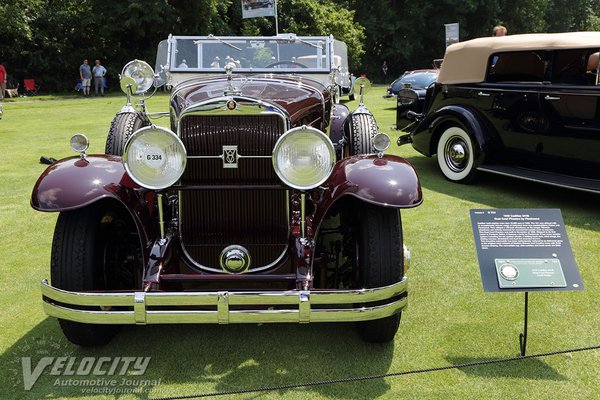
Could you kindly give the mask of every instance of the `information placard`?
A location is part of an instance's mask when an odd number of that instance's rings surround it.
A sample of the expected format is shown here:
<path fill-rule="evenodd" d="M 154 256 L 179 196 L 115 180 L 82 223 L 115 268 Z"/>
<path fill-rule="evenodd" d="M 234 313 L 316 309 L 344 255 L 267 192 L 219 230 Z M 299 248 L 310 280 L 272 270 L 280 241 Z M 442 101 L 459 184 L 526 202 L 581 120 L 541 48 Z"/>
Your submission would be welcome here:
<path fill-rule="evenodd" d="M 557 209 L 471 209 L 470 214 L 484 291 L 514 291 L 583 290 L 583 285 L 567 236 L 561 212 Z"/>

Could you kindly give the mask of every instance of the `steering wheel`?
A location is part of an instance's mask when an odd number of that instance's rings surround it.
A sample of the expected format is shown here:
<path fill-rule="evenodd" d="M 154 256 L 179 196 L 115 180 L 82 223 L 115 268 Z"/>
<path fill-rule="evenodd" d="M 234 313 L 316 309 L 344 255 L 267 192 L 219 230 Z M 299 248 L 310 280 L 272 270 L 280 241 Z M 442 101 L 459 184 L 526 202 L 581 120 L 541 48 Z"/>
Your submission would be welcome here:
<path fill-rule="evenodd" d="M 308 68 L 307 66 L 301 63 L 295 61 L 287 60 L 283 60 L 285 61 L 281 61 L 270 64 L 265 67 L 266 68 L 272 68 L 279 65 L 297 66 L 301 68 Z"/>

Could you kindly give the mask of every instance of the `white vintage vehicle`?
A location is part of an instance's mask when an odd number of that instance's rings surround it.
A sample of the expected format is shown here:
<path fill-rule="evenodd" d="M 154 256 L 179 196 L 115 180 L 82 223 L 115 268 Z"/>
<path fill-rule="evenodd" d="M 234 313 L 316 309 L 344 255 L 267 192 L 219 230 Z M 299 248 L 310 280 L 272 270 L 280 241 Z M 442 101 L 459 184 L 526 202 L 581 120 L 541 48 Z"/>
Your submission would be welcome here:
<path fill-rule="evenodd" d="M 329 36 L 308 37 L 287 33 L 272 37 L 218 37 L 213 35 L 203 36 L 170 36 L 159 44 L 155 71 L 159 73 L 160 80 L 170 87 L 174 87 L 185 80 L 202 76 L 214 75 L 217 69 L 222 72 L 226 65 L 231 66 L 236 74 L 245 73 L 275 73 L 300 74 L 320 81 L 331 89 L 335 102 L 342 96 L 349 96 L 350 100 L 354 100 L 356 96 L 354 89 L 355 77 L 349 72 L 346 44 Z"/>

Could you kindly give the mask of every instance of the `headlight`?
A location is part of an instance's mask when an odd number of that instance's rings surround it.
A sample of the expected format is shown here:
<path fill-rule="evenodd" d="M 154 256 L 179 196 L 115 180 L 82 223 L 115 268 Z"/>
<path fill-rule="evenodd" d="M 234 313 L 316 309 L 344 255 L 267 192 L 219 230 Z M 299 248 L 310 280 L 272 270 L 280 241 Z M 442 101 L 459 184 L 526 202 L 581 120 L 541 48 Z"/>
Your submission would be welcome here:
<path fill-rule="evenodd" d="M 404 88 L 399 92 L 398 97 L 398 103 L 401 105 L 409 105 L 417 101 L 418 97 L 417 93 L 413 90 L 409 88 L 408 89 Z"/>
<path fill-rule="evenodd" d="M 126 170 L 134 181 L 141 186 L 150 189 L 163 189 L 169 187 L 179 180 L 185 169 L 187 159 L 185 147 L 177 135 L 165 128 L 154 126 L 149 126 L 137 130 L 126 143 L 123 155 L 123 162 Z"/>
<path fill-rule="evenodd" d="M 137 60 L 133 60 L 125 65 L 121 73 L 122 76 L 131 78 L 135 81 L 136 85 L 136 90 L 133 92 L 136 94 L 140 94 L 145 92 L 151 87 L 154 82 L 154 71 L 150 65 L 143 61 Z"/>
<path fill-rule="evenodd" d="M 331 173 L 335 160 L 335 151 L 331 140 L 321 131 L 312 127 L 302 126 L 288 131 L 280 137 L 274 147 L 272 160 L 274 168 L 279 178 L 290 187 L 303 190 L 315 188 L 325 181 Z"/>

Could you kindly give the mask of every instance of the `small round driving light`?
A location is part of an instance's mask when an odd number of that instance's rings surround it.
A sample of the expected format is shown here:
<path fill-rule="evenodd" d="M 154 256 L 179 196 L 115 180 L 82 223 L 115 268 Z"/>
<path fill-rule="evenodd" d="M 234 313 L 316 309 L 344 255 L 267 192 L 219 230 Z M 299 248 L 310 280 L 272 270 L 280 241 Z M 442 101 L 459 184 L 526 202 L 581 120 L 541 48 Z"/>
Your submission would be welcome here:
<path fill-rule="evenodd" d="M 70 145 L 72 150 L 78 153 L 84 153 L 89 147 L 89 142 L 88 138 L 84 135 L 79 133 L 74 135 L 73 135 L 70 140 Z"/>
<path fill-rule="evenodd" d="M 272 159 L 274 168 L 279 178 L 286 184 L 291 187 L 302 190 L 312 189 L 323 183 L 331 174 L 335 160 L 335 151 L 330 138 L 318 129 L 306 126 L 291 129 L 282 135 L 275 145 Z"/>
<path fill-rule="evenodd" d="M 187 158 L 185 147 L 178 136 L 168 129 L 152 125 L 140 129 L 133 133 L 125 146 L 123 156 L 123 163 L 126 170 L 134 182 L 145 188 L 159 190 L 169 187 L 179 180 L 185 169 Z"/>
<path fill-rule="evenodd" d="M 390 139 L 388 135 L 384 133 L 380 132 L 373 137 L 372 142 L 373 147 L 376 152 L 382 152 L 388 149 L 390 145 Z"/>
<path fill-rule="evenodd" d="M 135 94 L 141 94 L 145 92 L 152 87 L 154 80 L 154 72 L 151 66 L 147 63 L 143 61 L 139 60 L 133 60 L 126 64 L 120 74 L 124 77 L 132 78 L 135 82 L 135 91 L 132 92 Z"/>

